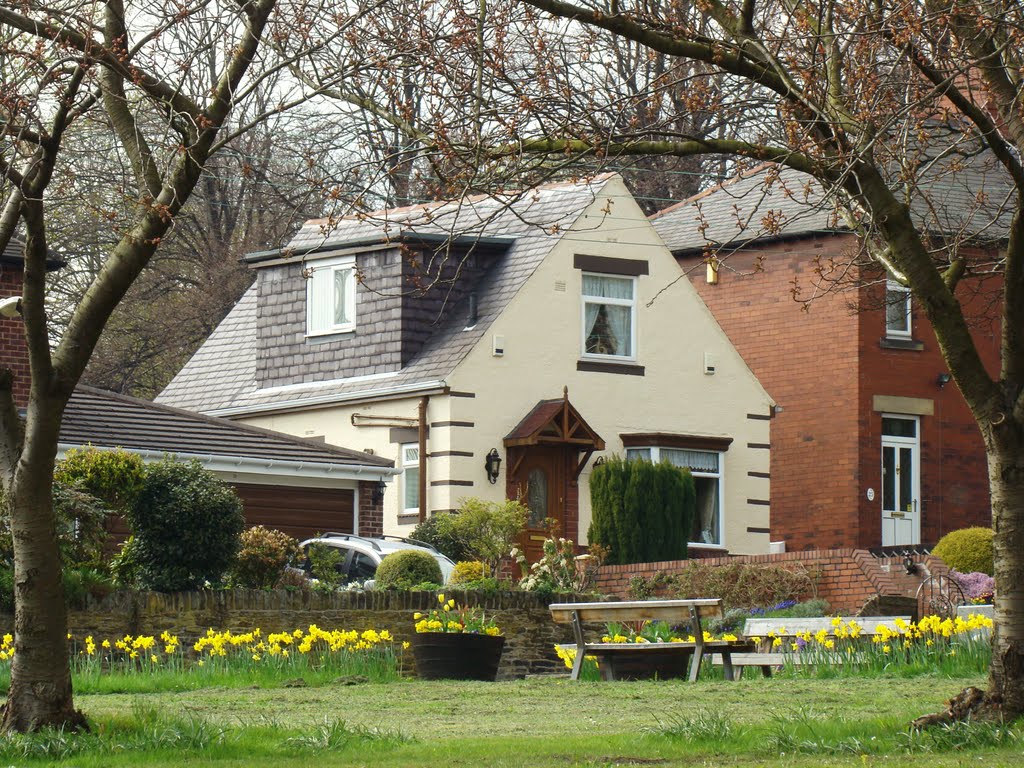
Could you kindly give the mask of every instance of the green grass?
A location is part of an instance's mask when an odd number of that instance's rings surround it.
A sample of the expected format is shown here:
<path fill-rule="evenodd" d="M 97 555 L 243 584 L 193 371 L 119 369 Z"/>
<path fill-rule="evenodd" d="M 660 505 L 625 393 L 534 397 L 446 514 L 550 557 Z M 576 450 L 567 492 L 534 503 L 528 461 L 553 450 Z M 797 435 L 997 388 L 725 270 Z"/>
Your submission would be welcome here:
<path fill-rule="evenodd" d="M 906 680 L 881 678 L 826 680 L 752 678 L 736 682 L 573 682 L 563 679 L 537 679 L 496 683 L 427 681 L 333 685 L 316 688 L 209 688 L 196 691 L 79 695 L 76 700 L 95 726 L 91 735 L 46 734 L 0 740 L 0 765 L 147 766 L 205 765 L 258 767 L 379 765 L 512 766 L 715 765 L 747 767 L 775 764 L 813 765 L 1012 766 L 1024 761 L 1024 726 L 1007 729 L 981 724 L 914 735 L 906 727 L 915 716 L 939 709 L 943 701 L 968 684 L 983 685 L 981 678 L 948 679 L 937 675 Z"/>

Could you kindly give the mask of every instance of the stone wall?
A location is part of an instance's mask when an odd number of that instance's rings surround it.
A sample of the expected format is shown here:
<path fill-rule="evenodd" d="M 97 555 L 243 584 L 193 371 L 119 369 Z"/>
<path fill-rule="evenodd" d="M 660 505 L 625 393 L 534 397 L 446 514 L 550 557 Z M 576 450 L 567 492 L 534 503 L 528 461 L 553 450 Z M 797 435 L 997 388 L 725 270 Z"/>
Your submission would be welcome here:
<path fill-rule="evenodd" d="M 902 557 L 874 557 L 867 550 L 847 549 L 793 552 L 771 555 L 755 555 L 700 559 L 701 565 L 710 567 L 743 564 L 775 566 L 804 571 L 816 579 L 816 595 L 808 593 L 803 598 L 817 596 L 827 601 L 835 613 L 856 614 L 870 602 L 879 597 L 913 598 L 923 579 L 930 575 L 946 574 L 949 570 L 941 560 L 932 556 L 912 556 L 918 567 L 915 574 L 906 574 Z M 692 560 L 627 565 L 601 566 L 595 588 L 605 594 L 628 598 L 630 581 L 635 575 L 649 579 L 659 572 L 668 574 L 683 570 Z"/>
<path fill-rule="evenodd" d="M 243 590 L 203 591 L 170 594 L 122 591 L 69 613 L 69 631 L 77 637 L 117 638 L 127 634 L 157 635 L 167 629 L 190 643 L 208 629 L 246 631 L 258 627 L 265 633 L 305 628 L 314 623 L 324 629 L 388 629 L 400 642 L 412 639 L 415 612 L 430 610 L 438 604 L 435 592 L 402 592 L 330 593 Z M 572 641 L 570 625 L 554 624 L 547 608 L 550 601 L 529 593 L 503 592 L 490 597 L 447 590 L 446 596 L 461 604 L 478 606 L 495 617 L 507 640 L 498 677 L 506 679 L 528 675 L 564 671 L 564 664 L 554 655 L 554 644 Z M 13 616 L 2 616 L 0 626 L 13 627 Z M 405 655 L 411 671 L 412 652 Z M 561 596 L 557 601 L 571 601 L 571 597 Z"/>

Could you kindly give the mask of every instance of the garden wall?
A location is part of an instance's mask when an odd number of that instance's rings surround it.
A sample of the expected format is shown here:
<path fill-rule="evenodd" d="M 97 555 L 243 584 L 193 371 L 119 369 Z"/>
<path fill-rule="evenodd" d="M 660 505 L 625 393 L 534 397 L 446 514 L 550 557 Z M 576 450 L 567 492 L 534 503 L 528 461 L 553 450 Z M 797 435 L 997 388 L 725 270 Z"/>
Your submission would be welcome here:
<path fill-rule="evenodd" d="M 69 630 L 75 637 L 118 638 L 126 635 L 158 635 L 166 629 L 190 644 L 208 629 L 244 631 L 259 627 L 264 634 L 317 625 L 324 629 L 388 629 L 400 642 L 412 639 L 415 612 L 430 610 L 438 604 L 435 592 L 396 592 L 334 593 L 240 590 L 223 591 L 202 591 L 170 594 L 123 591 L 91 603 L 83 610 L 69 610 Z M 515 678 L 531 674 L 565 672 L 564 664 L 555 657 L 554 644 L 572 641 L 570 625 L 555 625 L 547 608 L 551 601 L 530 593 L 504 592 L 490 597 L 447 590 L 445 595 L 458 603 L 478 606 L 494 617 L 507 639 L 498 678 Z M 0 626 L 13 628 L 13 616 L 0 616 Z M 405 653 L 407 667 L 412 670 L 412 654 Z M 560 596 L 557 601 L 571 600 L 573 596 Z"/>
<path fill-rule="evenodd" d="M 864 549 L 833 549 L 794 552 L 768 555 L 731 556 L 699 559 L 700 565 L 710 567 L 743 564 L 777 566 L 807 572 L 817 583 L 816 595 L 806 594 L 804 599 L 816 596 L 828 601 L 834 613 L 857 614 L 871 601 L 866 613 L 891 613 L 884 603 L 878 608 L 877 600 L 883 598 L 913 598 L 923 579 L 930 575 L 946 574 L 949 570 L 940 559 L 932 556 L 912 555 L 918 566 L 916 575 L 907 574 L 903 565 L 903 556 L 877 557 Z M 631 579 L 637 575 L 648 580 L 659 573 L 670 574 L 681 570 L 694 561 L 681 560 L 656 563 L 604 566 L 599 569 L 595 588 L 603 594 L 627 598 Z"/>

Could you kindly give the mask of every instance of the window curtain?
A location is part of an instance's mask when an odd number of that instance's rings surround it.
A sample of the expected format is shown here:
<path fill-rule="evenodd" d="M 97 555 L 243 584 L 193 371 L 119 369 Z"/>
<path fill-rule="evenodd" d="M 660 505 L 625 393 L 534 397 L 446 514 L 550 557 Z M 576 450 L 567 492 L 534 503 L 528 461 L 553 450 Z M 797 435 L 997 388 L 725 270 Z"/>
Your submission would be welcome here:
<path fill-rule="evenodd" d="M 719 469 L 719 455 L 715 452 L 662 448 L 661 453 L 661 458 L 667 460 L 675 466 L 687 467 L 694 471 L 713 473 L 717 473 Z"/>
<path fill-rule="evenodd" d="M 350 322 L 348 302 L 348 284 L 351 277 L 351 270 L 347 269 L 337 269 L 333 271 L 334 279 L 334 309 L 333 313 L 335 326 L 345 325 Z"/>
<path fill-rule="evenodd" d="M 584 274 L 583 279 L 583 292 L 587 300 L 585 306 L 585 330 L 588 341 L 587 350 L 593 349 L 591 341 L 600 314 L 604 316 L 604 327 L 599 329 L 612 337 L 607 345 L 610 349 L 609 354 L 624 356 L 631 356 L 631 308 L 627 306 L 604 304 L 593 299 L 608 298 L 632 301 L 633 297 L 633 281 L 613 277 Z"/>

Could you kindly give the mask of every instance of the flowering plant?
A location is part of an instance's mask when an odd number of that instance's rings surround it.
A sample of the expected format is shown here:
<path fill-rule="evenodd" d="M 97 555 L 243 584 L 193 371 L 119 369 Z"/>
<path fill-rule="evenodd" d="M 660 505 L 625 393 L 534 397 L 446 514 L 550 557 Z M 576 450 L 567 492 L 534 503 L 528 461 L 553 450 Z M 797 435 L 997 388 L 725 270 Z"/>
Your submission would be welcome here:
<path fill-rule="evenodd" d="M 966 597 L 973 604 L 984 604 L 991 603 L 994 597 L 995 583 L 993 577 L 981 572 L 962 573 L 952 569 L 949 574 L 958 584 Z"/>
<path fill-rule="evenodd" d="M 484 634 L 494 636 L 502 635 L 501 631 L 494 620 L 477 607 L 457 606 L 454 599 L 446 599 L 445 594 L 438 594 L 439 607 L 424 614 L 419 612 L 414 614 L 416 633 L 438 632 L 453 633 Z"/>

